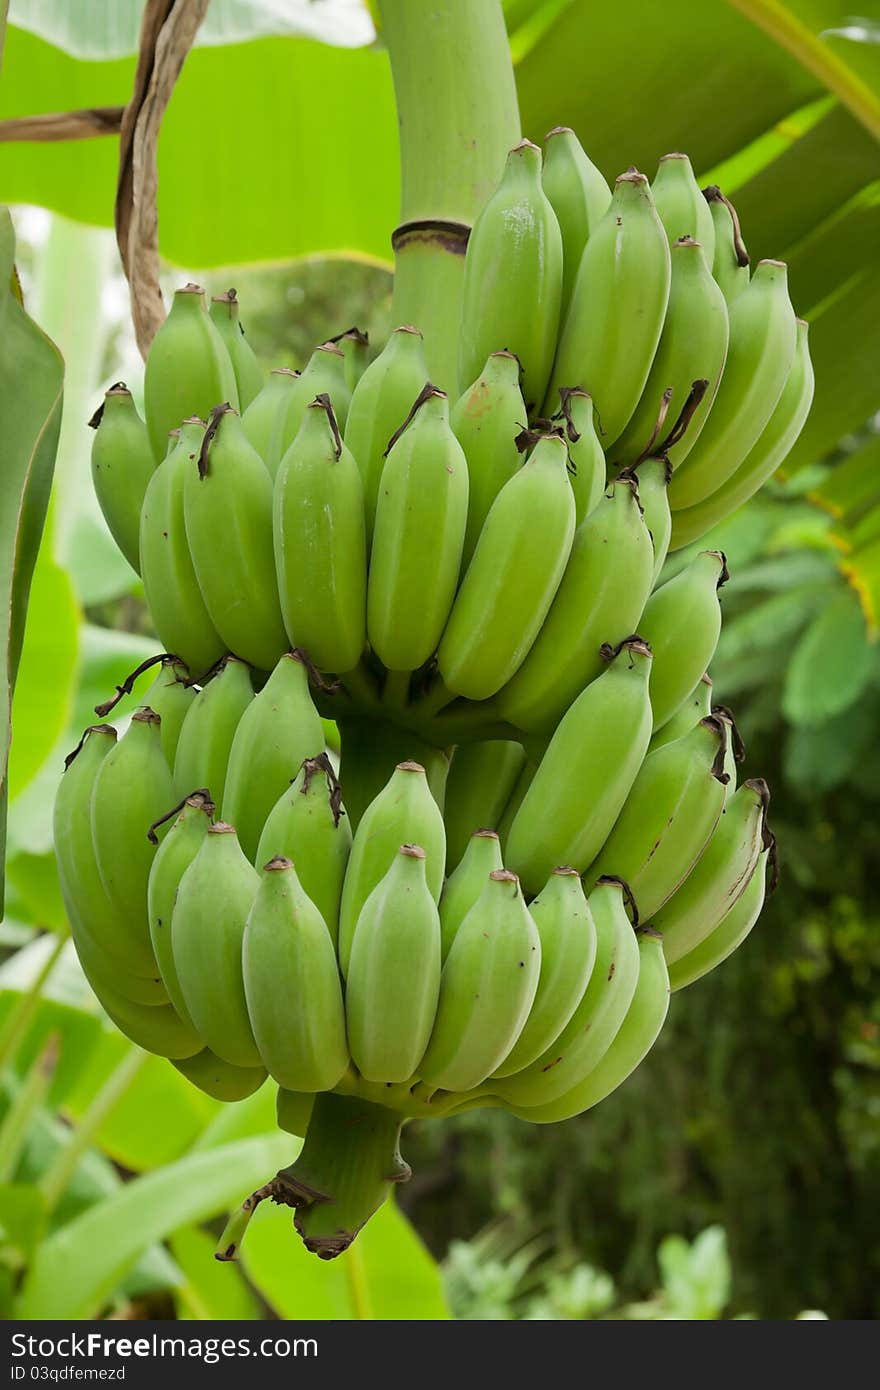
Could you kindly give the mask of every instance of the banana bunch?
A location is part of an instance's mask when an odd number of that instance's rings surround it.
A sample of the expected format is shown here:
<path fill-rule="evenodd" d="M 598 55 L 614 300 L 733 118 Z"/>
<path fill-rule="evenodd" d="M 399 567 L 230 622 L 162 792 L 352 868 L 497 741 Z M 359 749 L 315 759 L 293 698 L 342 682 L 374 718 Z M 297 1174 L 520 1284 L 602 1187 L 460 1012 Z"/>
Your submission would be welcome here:
<path fill-rule="evenodd" d="M 220 1100 L 243 1099 L 272 1077 L 280 1127 L 306 1138 L 301 1154 L 232 1216 L 217 1256 L 233 1259 L 255 1204 L 265 1196 L 292 1207 L 305 1244 L 326 1259 L 340 1253 L 408 1169 L 398 1149 L 404 1122 L 493 1105 L 540 1124 L 585 1112 L 623 1082 L 655 1043 L 673 991 L 695 982 L 745 940 L 776 877 L 766 783 L 739 779 L 742 743 L 707 674 L 719 639 L 726 556 L 710 548 L 668 561 L 747 498 L 784 459 L 809 413 L 813 384 L 805 325 L 793 316 L 782 262 L 762 261 L 751 276 L 735 210 L 716 187 L 700 191 L 686 155 L 665 155 L 653 181 L 631 168 L 610 189 L 570 129 L 555 128 L 541 149 L 521 141 L 472 230 L 466 256 L 457 381 L 429 381 L 422 332 L 403 324 L 369 363 L 366 336 L 353 328 L 318 345 L 300 372 L 282 366 L 264 377 L 242 331 L 235 291 L 207 301 L 198 285 L 180 289 L 147 357 L 143 421 L 123 384 L 112 386 L 94 419 L 93 481 L 110 530 L 141 580 L 163 651 L 95 711 L 103 721 L 152 664 L 159 668 L 127 725 L 93 724 L 68 762 L 55 807 L 61 884 L 82 968 L 109 1016 L 134 1042 L 168 1059 L 196 1086 Z M 326 746 L 335 720 L 342 761 Z"/>

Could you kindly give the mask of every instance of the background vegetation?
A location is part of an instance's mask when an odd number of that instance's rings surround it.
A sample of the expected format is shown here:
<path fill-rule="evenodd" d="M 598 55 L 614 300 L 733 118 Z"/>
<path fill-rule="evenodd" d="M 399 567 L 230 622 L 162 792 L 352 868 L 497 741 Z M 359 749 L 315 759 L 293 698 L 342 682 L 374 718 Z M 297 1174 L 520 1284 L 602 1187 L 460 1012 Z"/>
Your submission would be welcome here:
<path fill-rule="evenodd" d="M 80 1317 L 111 1309 L 184 1317 L 445 1317 L 530 1317 L 792 1315 L 816 1307 L 833 1317 L 876 1317 L 880 1266 L 880 889 L 877 601 L 880 495 L 877 362 L 880 348 L 880 43 L 829 0 L 788 4 L 623 0 L 613 6 L 575 0 L 506 4 L 526 133 L 568 121 L 609 177 L 633 161 L 651 173 L 662 152 L 689 149 L 702 182 L 718 180 L 738 205 L 751 252 L 789 259 L 795 303 L 808 314 L 818 379 L 816 407 L 785 476 L 711 538 L 730 554 L 724 636 L 713 671 L 719 698 L 734 707 L 748 746 L 748 772 L 769 778 L 784 881 L 747 945 L 718 972 L 676 998 L 655 1053 L 619 1093 L 582 1119 L 536 1131 L 496 1111 L 407 1131 L 406 1151 L 417 1175 L 399 1200 L 418 1233 L 391 1208 L 370 1224 L 346 1260 L 319 1267 L 302 1253 L 282 1212 L 260 1210 L 240 1271 L 211 1261 L 211 1221 L 290 1150 L 273 1132 L 271 1088 L 236 1106 L 220 1106 L 193 1090 L 169 1065 L 131 1048 L 102 1016 L 69 950 L 50 846 L 50 805 L 62 761 L 97 702 L 155 646 L 136 579 L 111 546 L 89 490 L 87 420 L 107 383 L 123 376 L 136 391 L 139 369 L 111 232 L 115 140 L 52 145 L 0 144 L 0 194 L 14 209 L 26 306 L 63 350 L 68 370 L 54 501 L 36 569 L 14 710 L 5 919 L 0 930 L 0 1304 L 27 1317 Z M 384 52 L 368 46 L 369 18 L 356 0 L 315 0 L 281 8 L 254 0 L 213 0 L 202 39 L 186 65 L 161 138 L 160 226 L 169 286 L 196 277 L 215 293 L 237 285 L 251 340 L 266 365 L 300 365 L 314 343 L 356 321 L 379 347 L 391 325 L 388 244 L 398 196 L 393 100 Z M 126 101 L 131 86 L 139 4 L 119 3 L 111 33 L 104 4 L 13 0 L 0 91 L 0 117 Z M 446 1265 L 445 1292 L 427 1248 Z"/>

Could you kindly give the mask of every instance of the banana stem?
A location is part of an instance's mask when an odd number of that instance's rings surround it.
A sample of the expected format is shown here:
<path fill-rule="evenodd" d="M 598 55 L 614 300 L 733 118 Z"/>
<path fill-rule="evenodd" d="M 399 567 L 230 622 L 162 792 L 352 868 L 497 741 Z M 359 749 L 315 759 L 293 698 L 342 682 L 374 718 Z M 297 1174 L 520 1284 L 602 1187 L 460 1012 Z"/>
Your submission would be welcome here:
<path fill-rule="evenodd" d="M 521 132 L 513 72 L 501 0 L 432 0 L 432 4 L 414 4 L 412 0 L 378 0 L 381 33 L 390 55 L 401 137 L 401 223 L 393 238 L 396 269 L 393 312 L 395 323 L 416 325 L 422 332 L 432 381 L 457 395 L 457 344 L 465 250 L 472 222 L 500 179 L 507 151 L 519 140 Z"/>
<path fill-rule="evenodd" d="M 352 1097 L 323 1092 L 316 1097 L 303 1148 L 297 1160 L 250 1196 L 229 1219 L 215 1254 L 219 1260 L 235 1259 L 255 1208 L 267 1197 L 279 1204 L 294 1208 L 294 1223 L 308 1250 L 328 1261 L 348 1249 L 361 1227 L 386 1199 L 393 1184 L 408 1180 L 412 1172 L 398 1153 L 402 1116 L 384 1107 Z"/>
<path fill-rule="evenodd" d="M 411 673 L 407 671 L 393 671 L 389 670 L 386 674 L 382 695 L 382 704 L 393 709 L 404 709 L 408 703 Z"/>

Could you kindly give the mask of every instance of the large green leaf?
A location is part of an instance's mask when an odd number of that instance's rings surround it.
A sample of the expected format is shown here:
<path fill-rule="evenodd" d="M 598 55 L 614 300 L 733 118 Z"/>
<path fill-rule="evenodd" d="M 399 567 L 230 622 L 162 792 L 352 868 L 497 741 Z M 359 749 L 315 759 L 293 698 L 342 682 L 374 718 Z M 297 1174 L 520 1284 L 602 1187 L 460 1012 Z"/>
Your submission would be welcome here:
<path fill-rule="evenodd" d="M 3 458 L 0 473 L 0 696 L 0 871 L 3 863 L 12 700 L 22 646 L 29 593 L 47 507 L 60 424 L 63 366 L 56 348 L 29 317 L 19 301 L 14 269 L 14 232 L 7 210 L 0 209 L 0 414 L 3 420 Z"/>
<path fill-rule="evenodd" d="M 96 1316 L 123 1274 L 149 1246 L 183 1226 L 216 1216 L 275 1172 L 288 1159 L 288 1136 L 263 1136 L 199 1153 L 129 1182 L 101 1203 L 65 1225 L 42 1243 L 24 1285 L 15 1309 L 18 1319 L 82 1319 Z"/>
<path fill-rule="evenodd" d="M 844 588 L 819 614 L 809 626 L 795 649 L 787 670 L 783 699 L 783 709 L 787 718 L 796 725 L 820 724 L 844 711 L 858 699 L 877 667 L 875 650 L 865 642 L 863 622 L 855 595 Z"/>

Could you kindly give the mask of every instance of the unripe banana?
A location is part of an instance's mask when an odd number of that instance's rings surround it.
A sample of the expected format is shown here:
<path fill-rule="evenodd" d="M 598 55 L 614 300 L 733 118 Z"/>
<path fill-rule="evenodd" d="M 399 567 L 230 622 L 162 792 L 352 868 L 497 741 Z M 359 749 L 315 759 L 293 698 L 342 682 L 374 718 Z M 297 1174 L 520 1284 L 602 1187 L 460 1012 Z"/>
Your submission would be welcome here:
<path fill-rule="evenodd" d="M 455 750 L 446 786 L 444 809 L 447 843 L 447 870 L 451 874 L 459 864 L 477 827 L 497 827 L 527 757 L 521 744 L 510 741 L 490 740 L 474 744 L 460 745 Z"/>
<path fill-rule="evenodd" d="M 529 910 L 538 932 L 541 945 L 541 969 L 537 992 L 526 1023 L 515 1045 L 494 1075 L 504 1077 L 523 1070 L 545 1052 L 563 1032 L 579 1003 L 591 977 L 597 954 L 597 936 L 595 924 L 576 869 L 567 866 L 554 869 L 545 886 L 531 904 Z"/>
<path fill-rule="evenodd" d="M 195 790 L 186 799 L 154 857 L 148 880 L 147 905 L 151 942 L 165 988 L 177 1013 L 188 1024 L 192 1023 L 178 978 L 172 947 L 172 914 L 181 878 L 198 852 L 212 822 L 215 806 L 207 790 Z M 155 829 L 151 828 L 151 835 L 155 836 Z"/>
<path fill-rule="evenodd" d="M 664 321 L 670 286 L 670 253 L 665 231 L 656 211 L 647 178 L 634 169 L 618 177 L 609 210 L 590 237 L 578 271 L 551 378 L 547 410 L 553 410 L 560 387 L 579 386 L 593 397 L 605 453 L 623 432 L 643 392 Z"/>
<path fill-rule="evenodd" d="M 683 238 L 693 239 L 702 246 L 707 271 L 711 271 L 715 246 L 715 228 L 711 212 L 695 178 L 690 160 L 685 153 L 672 153 L 661 157 L 651 188 L 655 205 L 671 246 Z"/>
<path fill-rule="evenodd" d="M 281 462 L 275 483 L 273 503 L 274 551 L 282 614 L 290 642 L 306 650 L 317 668 L 343 674 L 357 665 L 366 642 L 366 577 L 367 567 L 363 488 L 357 464 L 349 449 L 343 444 L 329 397 L 320 395 L 307 407 L 300 431 Z"/>
<path fill-rule="evenodd" d="M 424 849 L 407 843 L 400 848 L 383 878 L 367 898 L 357 919 L 347 971 L 345 1013 L 352 1059 L 362 1076 L 376 1083 L 401 1083 L 414 1075 L 431 1037 L 439 997 L 441 968 L 440 927 L 437 906 L 426 881 Z"/>
<path fill-rule="evenodd" d="M 640 627 L 640 620 L 653 583 L 654 551 L 633 481 L 624 479 L 614 482 L 597 508 L 578 526 L 563 579 L 535 643 L 520 670 L 497 697 L 498 716 L 526 731 L 552 732 L 560 716 L 584 688 L 601 673 L 604 665 L 601 653 L 603 642 L 614 646 Z"/>
<path fill-rule="evenodd" d="M 503 854 L 513 821 L 535 776 L 539 762 L 539 752 L 527 754 L 526 760 L 509 796 L 498 823 L 498 832 Z"/>
<path fill-rule="evenodd" d="M 173 1060 L 185 1059 L 195 1055 L 205 1046 L 196 1032 L 180 1018 L 170 1004 L 148 1006 L 125 999 L 91 975 L 84 964 L 83 973 L 107 1015 L 116 1026 L 129 1040 L 150 1053 Z"/>
<path fill-rule="evenodd" d="M 142 702 L 159 716 L 162 751 L 170 768 L 174 767 L 177 747 L 184 720 L 195 698 L 195 688 L 189 683 L 190 672 L 183 662 L 173 656 L 165 656 L 155 677 Z"/>
<path fill-rule="evenodd" d="M 519 874 L 527 895 L 536 894 L 558 864 L 571 865 L 581 873 L 593 862 L 615 824 L 642 765 L 651 735 L 651 708 L 648 693 L 652 664 L 651 649 L 639 638 L 631 638 L 606 654 L 609 664 L 605 672 L 581 693 L 560 722 L 511 826 L 505 849 L 505 862 Z"/>
<path fill-rule="evenodd" d="M 244 433 L 240 419 L 227 403 L 214 408 L 196 465 L 191 464 L 184 481 L 184 506 L 187 537 L 199 586 L 213 624 L 228 649 L 262 670 L 270 670 L 287 647 L 277 588 L 272 539 L 272 484 L 264 465 Z"/>
<path fill-rule="evenodd" d="M 179 984 L 190 1016 L 203 1041 L 220 1059 L 236 1067 L 255 1068 L 262 1065 L 249 1020 L 242 974 L 242 944 L 246 922 L 259 886 L 259 876 L 241 851 L 233 826 L 220 821 L 209 828 L 196 855 L 181 878 L 172 915 L 172 948 Z"/>
<path fill-rule="evenodd" d="M 236 291 L 233 287 L 225 295 L 212 297 L 209 313 L 227 350 L 233 370 L 239 399 L 239 409 L 242 414 L 261 392 L 264 380 L 263 373 L 256 356 L 246 338 L 239 316 L 239 304 Z"/>
<path fill-rule="evenodd" d="M 333 944 L 321 913 L 304 891 L 291 860 L 276 856 L 265 865 L 245 929 L 242 960 L 248 1010 L 260 1057 L 274 1079 L 285 1088 L 298 1091 L 330 1090 L 339 1082 L 349 1063 L 342 992 Z"/>
<path fill-rule="evenodd" d="M 639 971 L 637 985 L 628 1011 L 613 1041 L 592 1072 L 572 1090 L 552 1103 L 533 1110 L 513 1111 L 534 1123 L 553 1123 L 568 1119 L 596 1105 L 626 1080 L 649 1052 L 660 1033 L 668 1011 L 670 989 L 668 972 L 659 938 L 650 928 L 638 934 Z"/>
<path fill-rule="evenodd" d="M 800 318 L 797 322 L 797 342 L 794 361 L 781 396 L 766 426 L 746 457 L 727 480 L 703 502 L 673 513 L 671 548 L 679 549 L 697 539 L 748 500 L 779 467 L 793 446 L 805 424 L 812 405 L 815 382 L 808 344 L 808 324 Z"/>
<path fill-rule="evenodd" d="M 146 362 L 144 382 L 144 399 L 147 427 L 155 459 L 162 460 L 166 451 L 168 433 L 188 417 L 197 415 L 205 418 L 223 400 L 238 408 L 238 393 L 232 364 L 225 346 L 207 311 L 203 288 L 191 283 L 175 292 L 169 313 L 153 339 Z"/>
<path fill-rule="evenodd" d="M 539 406 L 543 399 L 553 361 L 559 323 L 563 270 L 563 243 L 556 215 L 541 185 L 542 156 L 539 147 L 524 139 L 510 151 L 501 183 L 477 217 L 469 239 L 465 263 L 459 357 L 459 382 L 462 389 L 477 377 L 490 353 L 506 348 L 515 353 L 523 366 L 522 392 L 529 410 Z"/>
<path fill-rule="evenodd" d="M 453 430 L 466 455 L 469 481 L 468 514 L 461 568 L 466 568 L 473 554 L 481 529 L 498 492 L 518 470 L 521 462 L 517 439 L 527 422 L 527 414 L 519 384 L 520 363 L 512 352 L 501 350 L 490 355 L 479 377 L 465 390 L 452 411 L 451 422 Z"/>
<path fill-rule="evenodd" d="M 238 724 L 254 697 L 248 664 L 235 657 L 226 655 L 202 687 L 188 709 L 181 728 L 174 761 L 174 787 L 176 796 L 184 797 L 194 788 L 206 787 L 216 802 L 222 804 L 230 751 Z"/>
<path fill-rule="evenodd" d="M 152 977 L 147 978 L 117 964 L 116 960 L 101 948 L 96 938 L 89 933 L 85 917 L 73 901 L 68 914 L 72 939 L 83 971 L 98 995 L 105 991 L 112 997 L 141 1006 L 161 1006 L 169 1004 L 169 996 L 162 980 L 158 965 L 154 965 Z"/>
<path fill-rule="evenodd" d="M 125 940 L 132 964 L 144 965 L 153 960 L 147 911 L 147 886 L 156 846 L 147 838 L 151 825 L 165 814 L 174 801 L 171 774 L 162 752 L 159 717 L 145 706 L 134 713 L 127 731 L 102 761 L 94 781 L 90 807 L 92 837 L 100 876 L 117 917 L 120 937 Z"/>
<path fill-rule="evenodd" d="M 119 382 L 109 388 L 102 403 L 88 423 L 97 431 L 91 449 L 91 467 L 94 489 L 103 515 L 115 542 L 133 569 L 140 573 L 139 546 L 140 515 L 144 497 L 156 465 L 147 430 L 124 383 Z"/>
<path fill-rule="evenodd" d="M 585 245 L 609 207 L 612 194 L 604 177 L 585 153 L 574 131 L 567 127 L 558 126 L 552 129 L 545 138 L 542 177 L 543 189 L 555 212 L 560 229 L 563 251 L 563 272 L 561 302 L 561 316 L 564 321 Z"/>
<path fill-rule="evenodd" d="M 649 746 L 649 753 L 691 732 L 698 723 L 712 713 L 712 699 L 713 683 L 710 676 L 704 673 L 689 696 L 670 719 L 658 730 L 652 736 Z"/>
<path fill-rule="evenodd" d="M 344 434 L 346 444 L 356 459 L 363 480 L 368 539 L 373 531 L 381 476 L 392 437 L 406 419 L 428 376 L 422 336 L 417 327 L 403 326 L 394 330 L 382 352 L 366 369 L 353 392 Z"/>
<path fill-rule="evenodd" d="M 708 421 L 684 463 L 677 469 L 670 486 L 670 504 L 674 511 L 702 503 L 734 473 L 757 442 L 781 396 L 794 359 L 797 334 L 796 321 L 787 290 L 787 266 L 781 261 L 761 260 L 748 286 L 731 305 L 728 354 L 724 372 Z"/>
<path fill-rule="evenodd" d="M 772 850 L 764 850 L 743 893 L 709 934 L 701 942 L 669 968 L 670 986 L 673 991 L 683 988 L 701 978 L 730 956 L 749 934 L 761 913 L 765 897 L 765 887 L 768 863 Z"/>
<path fill-rule="evenodd" d="M 714 253 L 712 267 L 713 276 L 720 287 L 729 305 L 749 284 L 749 256 L 742 238 L 738 217 L 733 206 L 715 184 L 703 189 L 703 195 L 709 207 L 715 231 Z"/>
<path fill-rule="evenodd" d="M 286 411 L 290 393 L 301 374 L 289 368 L 284 367 L 271 370 L 259 394 L 242 414 L 242 428 L 252 446 L 260 456 L 274 479 L 281 456 L 273 451 L 273 441 L 276 435 L 276 424 Z"/>
<path fill-rule="evenodd" d="M 652 449 L 668 391 L 673 420 L 678 417 L 696 383 L 703 383 L 701 396 L 675 442 L 664 442 L 661 449 L 675 469 L 688 456 L 707 420 L 722 377 L 727 353 L 729 329 L 725 298 L 714 280 L 701 243 L 686 236 L 671 245 L 671 281 L 668 307 L 658 347 L 643 393 L 625 431 L 614 447 L 614 460 L 634 463 Z M 698 201 L 708 214 L 707 205 L 697 190 Z"/>
<path fill-rule="evenodd" d="M 598 883 L 589 896 L 588 901 L 596 935 L 596 956 L 588 983 L 567 1024 L 542 1055 L 520 1072 L 492 1083 L 492 1090 L 511 1108 L 544 1105 L 565 1094 L 592 1072 L 613 1041 L 630 1006 L 637 984 L 639 969 L 639 951 L 633 927 L 626 910 L 627 888 L 619 880 L 609 879 Z"/>
<path fill-rule="evenodd" d="M 318 345 L 305 367 L 287 394 L 286 406 L 278 417 L 270 448 L 271 459 L 282 459 L 299 432 L 308 406 L 318 395 L 329 395 L 341 431 L 345 428 L 351 396 L 345 377 L 345 357 L 340 348 L 330 341 Z"/>
<path fill-rule="evenodd" d="M 721 629 L 721 612 L 717 593 L 729 577 L 723 551 L 705 551 L 698 554 L 687 568 L 659 588 L 647 603 L 639 624 L 639 632 L 651 646 L 654 654 L 650 691 L 655 730 L 661 728 L 685 700 L 714 655 Z"/>
<path fill-rule="evenodd" d="M 575 526 L 575 503 L 566 472 L 567 450 L 564 442 L 557 434 L 542 437 L 528 460 L 500 491 L 490 510 L 454 604 L 438 650 L 438 669 L 448 689 L 474 700 L 488 699 L 502 688 L 522 664 L 537 637 L 561 581 L 572 544 Z"/>
<path fill-rule="evenodd" d="M 237 827 L 240 844 L 246 856 L 253 861 L 267 816 L 306 758 L 314 757 L 324 750 L 324 735 L 320 719 L 310 698 L 307 668 L 299 652 L 289 652 L 282 657 L 261 690 L 241 716 L 231 745 L 222 804 L 223 817 Z"/>
<path fill-rule="evenodd" d="M 192 672 L 200 673 L 208 670 L 225 651 L 224 643 L 213 625 L 199 587 L 186 533 L 184 505 L 184 485 L 188 472 L 195 467 L 205 428 L 203 420 L 189 419 L 181 428 L 179 440 L 153 475 L 145 494 L 140 523 L 140 569 L 152 621 L 165 648 L 181 657 Z"/>
<path fill-rule="evenodd" d="M 367 625 L 370 642 L 382 662 L 391 671 L 411 671 L 421 666 L 433 654 L 445 626 L 457 584 L 467 516 L 468 480 L 466 458 L 450 427 L 446 394 L 427 384 L 416 401 L 405 428 L 393 444 L 383 469 L 370 557 L 367 605 Z"/>
<path fill-rule="evenodd" d="M 366 899 L 386 873 L 402 843 L 417 843 L 425 850 L 427 883 L 435 902 L 439 901 L 443 882 L 445 863 L 445 833 L 442 815 L 429 789 L 424 768 L 415 762 L 400 763 L 389 781 L 363 814 L 355 833 L 344 882 L 340 914 L 338 953 L 343 976 L 347 974 L 356 922 Z"/>
<path fill-rule="evenodd" d="M 503 868 L 499 836 L 491 829 L 482 828 L 474 831 L 469 839 L 461 861 L 445 882 L 440 900 L 441 954 L 444 963 L 460 924 L 481 894 L 490 874 Z"/>
<path fill-rule="evenodd" d="M 745 890 L 753 874 L 762 850 L 771 844 L 765 821 L 770 790 L 762 779 L 748 779 L 727 803 L 711 839 L 687 879 L 651 921 L 662 935 L 664 952 L 668 964 L 678 961 L 701 943 L 721 921 Z"/>
<path fill-rule="evenodd" d="M 349 394 L 353 393 L 368 364 L 369 344 L 369 334 L 353 327 L 329 340 L 340 349 L 344 357 L 344 375 Z"/>
<path fill-rule="evenodd" d="M 589 885 L 606 875 L 620 876 L 629 885 L 642 920 L 649 922 L 685 879 L 706 846 L 723 810 L 727 775 L 723 769 L 727 741 L 724 727 L 716 717 L 708 716 L 689 734 L 647 755 L 612 833 L 584 878 Z"/>
<path fill-rule="evenodd" d="M 638 499 L 642 509 L 644 520 L 651 537 L 654 553 L 652 583 L 656 585 L 668 553 L 672 529 L 672 517 L 668 495 L 668 487 L 671 476 L 671 468 L 666 458 L 649 458 L 644 460 L 633 469 L 638 491 Z"/>
<path fill-rule="evenodd" d="M 109 962 L 111 969 L 121 975 L 132 974 L 151 983 L 157 978 L 157 966 L 149 945 L 139 940 L 130 943 L 104 886 L 98 867 L 92 835 L 90 806 L 96 777 L 105 759 L 114 748 L 118 736 L 111 725 L 99 724 L 86 729 L 79 745 L 65 761 L 65 769 L 56 796 L 53 815 L 53 839 L 62 894 L 69 920 Z"/>
<path fill-rule="evenodd" d="M 464 1092 L 478 1086 L 501 1064 L 517 1040 L 525 1024 L 537 991 L 541 962 L 541 946 L 538 931 L 528 911 L 516 875 L 505 870 L 492 872 L 479 898 L 467 914 L 457 932 L 442 970 L 436 1019 L 428 1048 L 417 1070 L 420 1078 L 431 1088 Z"/>
<path fill-rule="evenodd" d="M 564 419 L 564 436 L 568 445 L 568 471 L 576 506 L 576 526 L 580 524 L 598 505 L 605 491 L 607 478 L 606 460 L 596 430 L 592 397 L 578 388 L 563 388 L 560 392 L 561 408 L 556 417 Z"/>
<path fill-rule="evenodd" d="M 327 754 L 320 753 L 314 757 L 306 758 L 293 784 L 284 791 L 266 819 L 256 854 L 256 864 L 264 864 L 270 859 L 281 856 L 292 860 L 303 889 L 322 915 L 335 947 L 345 873 L 351 851 L 352 837 L 350 822 L 342 806 L 339 785 Z"/>
<path fill-rule="evenodd" d="M 711 713 L 720 720 L 725 729 L 726 743 L 726 750 L 724 762 L 724 770 L 728 778 L 725 788 L 725 807 L 736 791 L 738 775 L 737 764 L 745 761 L 745 748 L 732 714 L 726 706 L 714 704 Z"/>
<path fill-rule="evenodd" d="M 237 1067 L 223 1061 L 207 1048 L 189 1058 L 172 1061 L 175 1068 L 189 1081 L 200 1090 L 218 1101 L 233 1102 L 245 1099 L 256 1092 L 266 1079 L 267 1073 L 263 1067 Z"/>

